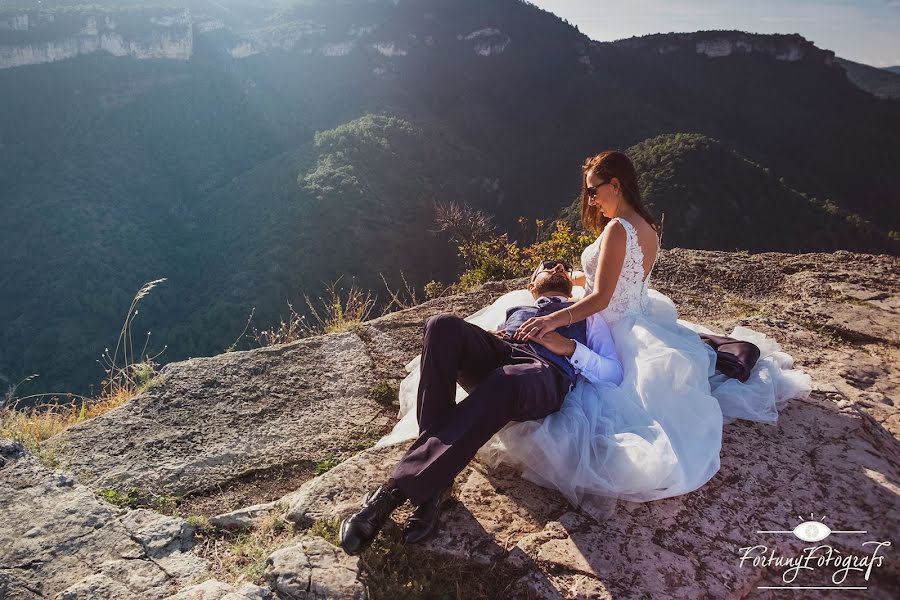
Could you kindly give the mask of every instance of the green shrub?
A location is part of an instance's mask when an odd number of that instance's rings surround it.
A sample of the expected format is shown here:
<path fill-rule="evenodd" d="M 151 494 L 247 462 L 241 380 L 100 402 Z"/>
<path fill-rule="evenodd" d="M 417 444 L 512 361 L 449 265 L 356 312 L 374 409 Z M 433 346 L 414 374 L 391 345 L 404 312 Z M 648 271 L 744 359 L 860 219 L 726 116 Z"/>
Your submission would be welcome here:
<path fill-rule="evenodd" d="M 318 476 L 325 473 L 336 466 L 342 462 L 339 458 L 332 456 L 318 462 L 315 467 L 314 474 Z"/>
<path fill-rule="evenodd" d="M 392 405 L 398 394 L 398 391 L 386 381 L 382 380 L 372 386 L 369 391 L 369 396 L 378 403 L 384 405 Z"/>
<path fill-rule="evenodd" d="M 136 509 L 142 504 L 140 495 L 140 491 L 136 488 L 131 488 L 126 491 L 121 491 L 111 488 L 107 488 L 100 491 L 98 495 L 105 501 L 120 508 Z"/>
<path fill-rule="evenodd" d="M 488 238 L 459 244 L 459 252 L 466 265 L 466 269 L 460 277 L 457 287 L 461 290 L 469 290 L 489 281 L 497 281 L 530 276 L 539 261 L 548 259 L 564 261 L 575 266 L 580 265 L 580 255 L 584 247 L 592 243 L 593 238 L 585 233 L 575 233 L 567 222 L 561 220 L 554 223 L 548 236 L 544 233 L 542 220 L 535 221 L 537 240 L 521 248 L 516 241 L 510 241 L 506 233 Z"/>
<path fill-rule="evenodd" d="M 447 293 L 453 293 L 453 285 L 445 284 L 436 280 L 430 280 L 424 287 L 424 292 L 426 300 L 438 298 Z"/>

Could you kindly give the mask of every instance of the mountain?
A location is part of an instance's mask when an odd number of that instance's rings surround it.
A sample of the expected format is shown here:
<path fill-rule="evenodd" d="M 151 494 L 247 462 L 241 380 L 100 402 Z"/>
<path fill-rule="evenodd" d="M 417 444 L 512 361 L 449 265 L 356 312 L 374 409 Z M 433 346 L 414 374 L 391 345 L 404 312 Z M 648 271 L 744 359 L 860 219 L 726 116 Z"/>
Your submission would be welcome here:
<path fill-rule="evenodd" d="M 848 79 L 860 88 L 878 97 L 892 99 L 900 99 L 900 71 L 895 72 L 888 69 L 882 69 L 836 57 L 836 62 L 846 70 Z"/>
<path fill-rule="evenodd" d="M 900 65 L 896 66 L 886 67 L 883 69 L 887 70 L 891 72 L 900 74 Z"/>
<path fill-rule="evenodd" d="M 792 186 L 814 196 L 831 198 L 845 208 L 886 226 L 886 230 L 897 229 L 897 218 L 889 214 L 897 204 L 898 194 L 879 181 L 892 169 L 884 159 L 900 151 L 888 132 L 898 130 L 898 103 L 876 98 L 850 83 L 843 69 L 834 64 L 832 52 L 821 51 L 799 36 L 762 36 L 758 47 L 745 43 L 748 34 L 737 32 L 699 32 L 688 34 L 667 34 L 597 46 L 597 62 L 608 67 L 606 75 L 625 88 L 642 89 L 647 97 L 657 98 L 668 114 L 668 127 L 657 133 L 696 132 L 733 144 L 749 159 L 782 174 Z M 858 188 L 862 172 L 873 181 Z"/>
<path fill-rule="evenodd" d="M 5 242 L 0 265 L 0 374 L 11 383 L 40 372 L 22 393 L 65 390 L 86 392 L 102 373 L 94 361 L 115 339 L 132 297 L 144 281 L 167 277 L 142 303 L 135 327 L 153 332 L 147 350 L 166 361 L 220 352 L 238 337 L 253 306 L 255 327 L 265 328 L 287 310 L 286 302 L 303 311 L 303 293 L 315 297 L 337 276 L 375 290 L 405 274 L 414 285 L 455 276 L 460 266 L 453 247 L 431 234 L 434 200 L 457 200 L 492 213 L 500 230 L 518 231 L 517 217 L 545 218 L 568 206 L 579 191 L 583 158 L 605 148 L 630 148 L 657 137 L 685 132 L 706 137 L 722 165 L 805 214 L 790 232 L 758 217 L 743 217 L 753 249 L 802 248 L 896 253 L 898 214 L 900 105 L 857 88 L 832 56 L 799 36 L 762 36 L 732 31 L 665 34 L 608 43 L 593 42 L 557 16 L 517 0 L 360 0 L 285 2 L 193 0 L 132 8 L 126 3 L 28 2 L 5 0 L 0 9 L 0 88 L 0 112 L 16 117 L 0 121 L 0 238 Z M 725 229 L 702 196 L 705 188 L 736 193 L 693 162 L 700 155 L 653 143 L 675 154 L 659 164 L 687 162 L 696 177 L 677 181 L 696 188 L 689 197 L 711 228 Z M 676 232 L 676 208 L 658 192 L 653 198 L 667 213 L 667 240 L 708 248 L 734 248 L 733 242 Z M 745 208 L 751 200 L 742 194 L 733 204 Z"/>
<path fill-rule="evenodd" d="M 758 252 L 767 251 L 804 252 L 823 247 L 845 248 L 859 246 L 867 247 L 889 246 L 893 241 L 878 232 L 874 225 L 855 214 L 841 210 L 832 200 L 814 198 L 792 188 L 779 176 L 766 167 L 756 164 L 721 142 L 700 134 L 665 134 L 641 142 L 625 150 L 636 166 L 644 200 L 653 214 L 664 218 L 663 244 L 668 247 L 707 247 Z M 580 197 L 559 215 L 575 228 L 580 222 Z"/>

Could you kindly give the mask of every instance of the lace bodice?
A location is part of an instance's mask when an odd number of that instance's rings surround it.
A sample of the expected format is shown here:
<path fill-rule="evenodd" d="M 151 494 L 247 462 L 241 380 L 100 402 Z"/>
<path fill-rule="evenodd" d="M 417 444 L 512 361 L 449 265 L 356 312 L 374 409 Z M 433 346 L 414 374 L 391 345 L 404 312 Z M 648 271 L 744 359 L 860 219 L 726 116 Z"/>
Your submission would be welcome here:
<path fill-rule="evenodd" d="M 647 291 L 652 270 L 644 281 L 643 252 L 638 239 L 637 232 L 633 225 L 623 218 L 616 218 L 611 220 L 599 237 L 582 252 L 581 261 L 585 276 L 585 296 L 594 289 L 594 278 L 596 273 L 602 239 L 613 221 L 618 221 L 626 230 L 626 249 L 623 266 L 613 294 L 607 307 L 599 313 L 610 325 L 623 317 L 640 313 L 646 310 L 648 300 Z"/>

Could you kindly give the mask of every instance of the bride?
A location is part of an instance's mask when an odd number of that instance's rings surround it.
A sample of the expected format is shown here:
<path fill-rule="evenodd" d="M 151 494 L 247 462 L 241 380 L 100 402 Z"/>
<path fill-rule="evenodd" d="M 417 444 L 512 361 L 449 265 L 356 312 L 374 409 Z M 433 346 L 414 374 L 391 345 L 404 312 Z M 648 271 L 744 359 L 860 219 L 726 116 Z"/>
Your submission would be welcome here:
<path fill-rule="evenodd" d="M 811 377 L 792 367 L 792 360 L 770 337 L 739 326 L 729 336 L 755 343 L 762 353 L 746 383 L 726 377 L 715 370 L 715 352 L 697 336 L 712 331 L 678 318 L 673 301 L 648 286 L 659 248 L 657 226 L 641 199 L 635 169 L 626 155 L 608 150 L 588 159 L 583 166 L 581 210 L 584 226 L 599 236 L 580 256 L 584 273 L 575 278 L 574 304 L 567 309 L 525 322 L 514 335 L 521 340 L 536 339 L 571 321 L 587 320 L 589 341 L 596 319 L 606 320 L 625 373 L 620 385 L 604 382 L 593 384 L 582 377 L 567 395 L 560 410 L 538 421 L 511 422 L 482 447 L 478 456 L 492 467 L 503 461 L 520 469 L 524 478 L 543 486 L 558 489 L 570 502 L 598 518 L 610 517 L 617 498 L 630 501 L 649 501 L 683 494 L 701 487 L 718 472 L 723 424 L 739 418 L 768 423 L 777 423 L 778 411 L 789 398 L 805 398 L 811 391 Z M 381 446 L 417 437 L 416 406 L 419 357 L 406 366 L 410 373 L 400 386 L 400 420 L 392 432 L 377 443 Z M 505 320 L 505 309 L 531 302 L 526 289 L 509 292 L 465 320 L 493 330 Z M 466 393 L 457 387 L 457 403 Z"/>

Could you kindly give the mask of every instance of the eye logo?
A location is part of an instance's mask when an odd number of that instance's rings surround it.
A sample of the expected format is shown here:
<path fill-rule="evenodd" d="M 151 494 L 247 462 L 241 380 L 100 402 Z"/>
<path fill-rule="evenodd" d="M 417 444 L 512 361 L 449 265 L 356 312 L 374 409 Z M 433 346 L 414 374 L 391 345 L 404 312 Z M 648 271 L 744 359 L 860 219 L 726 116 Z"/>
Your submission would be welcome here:
<path fill-rule="evenodd" d="M 792 532 L 798 539 L 807 542 L 817 542 L 823 540 L 832 533 L 829 527 L 817 521 L 805 521 L 796 526 Z"/>
<path fill-rule="evenodd" d="M 836 533 L 841 534 L 864 534 L 869 532 L 862 530 L 832 530 L 822 522 L 826 517 L 816 520 L 814 514 L 810 512 L 809 520 L 804 520 L 802 516 L 797 518 L 802 522 L 792 530 L 758 530 L 757 533 L 775 533 L 792 534 L 797 538 L 805 542 L 817 542 L 823 540 L 832 534 Z"/>

